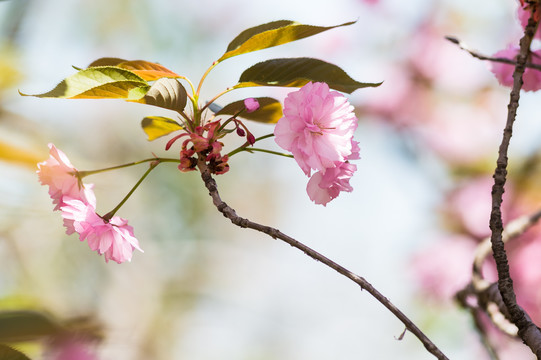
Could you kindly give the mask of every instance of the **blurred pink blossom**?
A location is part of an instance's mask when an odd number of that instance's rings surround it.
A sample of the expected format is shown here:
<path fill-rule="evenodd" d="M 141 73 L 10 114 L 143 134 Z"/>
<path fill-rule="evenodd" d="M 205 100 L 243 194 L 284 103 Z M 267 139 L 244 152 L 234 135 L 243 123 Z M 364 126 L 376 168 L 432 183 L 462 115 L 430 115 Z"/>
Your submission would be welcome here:
<path fill-rule="evenodd" d="M 86 240 L 91 250 L 96 251 L 101 255 L 104 255 L 106 262 L 112 260 L 121 263 L 125 261 L 131 261 L 133 250 L 136 249 L 143 252 L 137 240 L 134 236 L 132 227 L 128 225 L 128 221 L 115 215 L 107 221 L 95 213 L 95 206 L 89 203 L 85 203 L 77 199 L 64 198 L 65 205 L 61 207 L 62 212 L 62 216 L 65 220 L 65 225 L 67 229 L 67 234 L 77 232 L 81 241 Z"/>
<path fill-rule="evenodd" d="M 98 357 L 94 354 L 92 342 L 84 337 L 69 334 L 67 335 L 55 337 L 47 346 L 47 359 L 56 360 L 98 360 Z"/>
<path fill-rule="evenodd" d="M 526 311 L 531 316 L 533 321 L 538 324 L 541 322 L 541 266 L 538 266 L 541 255 L 541 233 L 538 228 L 531 230 L 520 238 L 513 240 L 515 246 L 509 256 L 510 258 L 511 275 L 513 280 L 518 302 Z"/>
<path fill-rule="evenodd" d="M 525 4 L 523 0 L 520 0 L 520 4 L 517 11 L 518 18 L 523 28 L 525 28 L 528 22 L 528 20 L 531 14 L 531 11 L 529 10 L 529 6 Z M 538 28 L 536 33 L 534 37 L 538 39 L 541 39 L 541 28 Z M 540 14 L 538 8 L 536 15 L 537 19 L 539 19 Z"/>
<path fill-rule="evenodd" d="M 414 256 L 412 263 L 412 272 L 424 292 L 438 300 L 447 301 L 451 301 L 457 291 L 462 289 L 471 279 L 471 268 L 474 256 L 474 251 L 476 247 L 476 242 L 472 239 L 468 237 L 459 235 L 451 235 L 430 245 Z"/>
<path fill-rule="evenodd" d="M 423 124 L 419 124 L 411 129 L 419 135 L 426 145 L 444 160 L 452 165 L 459 164 L 478 164 L 494 154 L 493 149 L 499 145 L 498 141 L 505 119 L 502 115 L 506 112 L 504 94 L 493 92 L 488 92 L 477 95 L 476 104 L 457 102 L 442 102 L 433 104 L 430 110 L 426 111 L 426 115 L 430 120 Z"/>
<path fill-rule="evenodd" d="M 310 176 L 312 169 L 324 172 L 329 168 L 335 167 L 337 163 L 344 162 L 351 154 L 353 149 L 352 138 L 357 126 L 357 119 L 353 111 L 353 107 L 343 95 L 336 91 L 331 91 L 326 83 L 313 83 L 309 82 L 297 91 L 289 93 L 284 102 L 284 115 L 278 122 L 274 131 L 276 143 L 281 147 L 291 152 L 299 165 L 306 175 Z"/>
<path fill-rule="evenodd" d="M 412 36 L 409 42 L 409 48 L 407 62 L 410 71 L 420 85 L 428 85 L 433 88 L 430 91 L 439 90 L 449 91 L 460 94 L 484 87 L 489 75 L 483 72 L 483 64 L 473 61 L 461 52 L 457 50 L 456 46 L 445 39 L 444 35 L 448 33 L 451 29 L 438 26 L 432 21 L 428 21 L 420 24 Z"/>
<path fill-rule="evenodd" d="M 513 73 L 515 68 L 513 65 L 497 62 L 491 62 L 491 70 L 499 81 L 499 83 L 505 86 L 512 87 L 513 85 Z M 541 89 L 541 71 L 530 68 L 526 68 L 523 75 L 523 85 L 522 89 L 526 91 L 535 91 Z M 505 49 L 494 54 L 493 57 L 505 58 L 515 60 L 520 48 L 512 43 Z M 541 51 L 533 51 L 528 59 L 534 64 L 541 65 Z"/>
<path fill-rule="evenodd" d="M 41 185 L 49 185 L 49 194 L 52 199 L 55 206 L 54 210 L 59 210 L 63 203 L 62 199 L 66 196 L 75 199 L 79 199 L 85 202 L 91 202 L 95 203 L 95 196 L 92 190 L 93 184 L 82 184 L 76 175 L 77 171 L 73 166 L 65 154 L 51 143 L 49 143 L 50 155 L 49 159 L 38 164 L 38 168 L 37 172 Z"/>
<path fill-rule="evenodd" d="M 491 210 L 492 197 L 491 192 L 494 181 L 491 176 L 486 176 L 471 179 L 450 193 L 447 203 L 449 212 L 458 219 L 462 227 L 470 234 L 478 238 L 484 238 L 490 235 L 489 222 Z M 512 201 L 513 197 L 513 191 L 512 184 L 508 182 L 504 196 L 504 200 L 502 204 L 502 215 L 504 224 L 508 221 L 513 205 Z"/>
<path fill-rule="evenodd" d="M 374 5 L 378 3 L 379 3 L 380 0 L 360 0 L 366 4 L 370 5 Z"/>

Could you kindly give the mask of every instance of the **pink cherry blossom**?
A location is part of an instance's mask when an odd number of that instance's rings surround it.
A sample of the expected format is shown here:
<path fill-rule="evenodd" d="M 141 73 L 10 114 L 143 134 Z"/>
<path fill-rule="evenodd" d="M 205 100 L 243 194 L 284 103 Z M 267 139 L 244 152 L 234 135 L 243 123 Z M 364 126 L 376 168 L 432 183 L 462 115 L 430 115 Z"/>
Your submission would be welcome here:
<path fill-rule="evenodd" d="M 330 201 L 337 197 L 341 191 L 351 192 L 354 188 L 348 182 L 357 168 L 356 165 L 344 162 L 333 168 L 329 168 L 323 173 L 320 171 L 314 173 L 308 182 L 307 187 L 307 192 L 311 200 L 318 204 L 325 205 Z"/>
<path fill-rule="evenodd" d="M 319 171 L 313 174 L 307 185 L 307 192 L 311 200 L 318 204 L 326 206 L 327 203 L 337 197 L 341 191 L 352 192 L 353 188 L 349 183 L 350 178 L 352 177 L 357 168 L 356 165 L 351 164 L 348 162 L 337 162 L 335 167 L 326 169 L 325 172 Z M 347 158 L 350 160 L 359 159 L 359 150 L 358 142 L 352 140 L 352 154 Z"/>
<path fill-rule="evenodd" d="M 244 104 L 246 109 L 246 112 L 250 113 L 255 111 L 259 109 L 260 105 L 257 99 L 253 98 L 248 98 L 244 100 Z"/>
<path fill-rule="evenodd" d="M 274 131 L 276 143 L 282 148 L 291 152 L 299 165 L 306 175 L 310 176 L 312 168 L 324 172 L 329 168 L 335 167 L 337 163 L 345 162 L 352 152 L 352 138 L 357 126 L 357 119 L 353 111 L 353 107 L 343 95 L 338 92 L 330 90 L 327 84 L 318 82 L 314 83 L 309 82 L 297 91 L 289 93 L 284 102 L 283 116 L 278 122 Z"/>
<path fill-rule="evenodd" d="M 62 200 L 65 196 L 75 199 L 79 199 L 85 202 L 89 202 L 95 204 L 95 196 L 92 189 L 93 184 L 83 184 L 76 175 L 77 171 L 63 152 L 55 147 L 51 142 L 48 146 L 50 150 L 50 155 L 49 159 L 38 164 L 38 168 L 37 172 L 41 185 L 49 185 L 49 194 L 52 199 L 55 206 L 54 210 L 59 210 L 63 204 Z"/>
<path fill-rule="evenodd" d="M 133 250 L 136 249 L 142 252 L 138 242 L 133 233 L 133 228 L 129 226 L 127 220 L 121 218 L 117 216 L 113 216 L 108 222 L 95 213 L 95 206 L 77 199 L 64 198 L 65 205 L 61 207 L 62 215 L 64 219 L 68 234 L 77 232 L 81 241 L 86 240 L 89 246 L 93 251 L 97 251 L 101 256 L 103 253 L 106 261 L 113 260 L 119 263 L 126 261 L 131 261 Z"/>
<path fill-rule="evenodd" d="M 513 85 L 513 77 L 514 65 L 497 62 L 491 62 L 491 70 L 502 85 L 510 87 Z M 526 68 L 522 78 L 524 83 L 522 89 L 526 91 L 535 91 L 541 89 L 541 71 L 530 68 Z M 500 51 L 492 56 L 496 58 L 505 58 L 515 60 L 519 50 L 518 46 L 514 45 L 510 45 L 505 49 Z M 533 51 L 530 56 L 529 61 L 535 64 L 541 65 L 541 51 Z"/>

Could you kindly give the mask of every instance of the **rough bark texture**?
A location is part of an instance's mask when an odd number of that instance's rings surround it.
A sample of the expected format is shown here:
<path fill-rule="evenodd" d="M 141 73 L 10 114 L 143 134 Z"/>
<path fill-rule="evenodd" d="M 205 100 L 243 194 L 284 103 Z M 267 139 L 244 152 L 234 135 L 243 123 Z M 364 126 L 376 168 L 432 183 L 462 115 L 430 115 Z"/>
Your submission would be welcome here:
<path fill-rule="evenodd" d="M 539 22 L 531 15 L 525 30 L 524 35 L 520 41 L 520 50 L 513 76 L 514 82 L 510 97 L 507 120 L 498 154 L 497 165 L 494 175 L 494 184 L 492 190 L 492 209 L 490 218 L 491 240 L 493 255 L 496 262 L 498 277 L 498 287 L 512 322 L 519 328 L 518 334 L 525 343 L 540 360 L 541 358 L 541 330 L 534 324 L 517 303 L 507 257 L 502 237 L 503 229 L 501 206 L 507 174 L 508 155 L 508 149 L 513 130 L 513 126 L 519 104 L 520 92 L 523 82 L 522 78 L 525 69 L 525 65 L 529 55 L 530 45 Z M 534 8 L 532 15 L 536 12 Z M 537 1 L 535 6 L 539 6 Z"/>

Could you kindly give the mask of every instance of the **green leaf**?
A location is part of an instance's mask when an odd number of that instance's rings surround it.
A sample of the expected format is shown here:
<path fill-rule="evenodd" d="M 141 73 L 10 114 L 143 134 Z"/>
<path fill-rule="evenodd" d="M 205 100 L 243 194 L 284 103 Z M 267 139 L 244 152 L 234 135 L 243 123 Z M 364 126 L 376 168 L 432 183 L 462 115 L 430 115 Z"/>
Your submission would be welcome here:
<path fill-rule="evenodd" d="M 159 64 L 141 60 L 134 60 L 130 61 L 118 58 L 101 58 L 91 63 L 88 67 L 115 66 L 130 71 L 138 75 L 143 79 L 147 81 L 153 81 L 162 78 L 179 78 L 180 76 L 172 71 Z"/>
<path fill-rule="evenodd" d="M 187 101 L 187 94 L 185 89 L 177 79 L 161 78 L 154 83 L 142 99 L 138 100 L 138 102 L 156 106 L 180 112 L 185 108 Z"/>
<path fill-rule="evenodd" d="M 359 88 L 379 86 L 382 83 L 362 83 L 353 79 L 338 66 L 317 59 L 309 58 L 283 58 L 279 59 L 274 59 L 258 63 L 246 70 L 242 73 L 238 84 L 233 87 L 238 88 L 256 86 L 272 86 L 295 87 L 301 87 L 309 82 L 324 82 L 328 84 L 330 88 L 347 93 L 351 93 Z"/>
<path fill-rule="evenodd" d="M 40 312 L 27 310 L 23 310 L 21 311 L 9 311 L 0 313 L 0 342 L 18 342 L 31 340 L 35 340 L 40 337 L 46 336 L 55 335 L 64 330 L 60 324 L 50 317 Z"/>
<path fill-rule="evenodd" d="M 250 113 L 244 111 L 238 116 L 245 119 L 246 119 L 264 123 L 276 123 L 282 116 L 282 106 L 278 100 L 268 97 L 260 97 L 254 99 L 258 100 L 260 106 L 259 109 Z M 227 105 L 216 113 L 216 115 L 234 115 L 245 109 L 244 100 L 240 100 Z"/>
<path fill-rule="evenodd" d="M 311 36 L 333 28 L 354 24 L 355 21 L 328 27 L 314 26 L 301 24 L 297 22 L 286 20 L 279 20 L 254 27 L 246 30 L 239 34 L 228 46 L 227 50 L 218 61 L 219 62 L 231 57 L 283 44 Z"/>
<path fill-rule="evenodd" d="M 166 117 L 152 116 L 150 117 L 146 117 L 142 120 L 141 125 L 148 137 L 148 140 L 151 141 L 163 136 L 167 135 L 175 131 L 184 129 L 181 125 L 174 120 Z"/>
<path fill-rule="evenodd" d="M 108 66 L 95 67 L 79 71 L 75 74 L 67 78 L 60 83 L 52 90 L 46 93 L 33 95 L 20 94 L 24 96 L 34 96 L 44 98 L 48 97 L 55 98 L 80 99 L 98 99 L 109 98 L 113 99 L 138 100 L 144 96 L 150 87 L 146 81 L 139 76 L 130 71 L 116 67 Z"/>

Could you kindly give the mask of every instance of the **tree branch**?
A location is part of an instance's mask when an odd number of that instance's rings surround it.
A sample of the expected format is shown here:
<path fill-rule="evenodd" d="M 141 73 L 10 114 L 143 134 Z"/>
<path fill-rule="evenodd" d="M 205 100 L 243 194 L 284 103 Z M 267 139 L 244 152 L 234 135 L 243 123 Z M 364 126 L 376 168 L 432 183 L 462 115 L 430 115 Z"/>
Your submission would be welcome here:
<path fill-rule="evenodd" d="M 266 234 L 275 239 L 279 239 L 300 250 L 313 259 L 320 262 L 359 285 L 364 290 L 368 292 L 390 311 L 404 324 L 407 329 L 419 339 L 427 350 L 437 358 L 441 360 L 448 359 L 434 343 L 403 313 L 367 281 L 362 277 L 355 274 L 333 261 L 300 242 L 274 228 L 256 223 L 237 215 L 234 209 L 227 205 L 220 197 L 215 180 L 213 179 L 204 158 L 199 157 L 198 166 L 201 176 L 217 209 L 234 224 L 243 228 L 249 228 Z"/>
<path fill-rule="evenodd" d="M 518 64 L 516 60 L 500 57 L 490 57 L 479 53 L 469 48 L 465 43 L 461 41 L 457 38 L 453 36 L 445 36 L 445 39 L 457 45 L 461 49 L 467 52 L 474 57 L 480 60 L 486 61 L 497 62 L 503 63 L 516 66 Z M 535 69 L 541 71 L 541 65 L 530 62 L 526 62 L 524 67 Z"/>
<path fill-rule="evenodd" d="M 494 360 L 499 359 L 495 349 L 491 343 L 487 334 L 484 323 L 481 319 L 482 313 L 488 315 L 493 323 L 499 330 L 508 335 L 517 338 L 518 336 L 518 328 L 510 322 L 510 317 L 496 283 L 492 283 L 486 280 L 483 275 L 482 270 L 483 265 L 487 257 L 492 254 L 491 243 L 491 238 L 487 237 L 476 248 L 472 269 L 472 279 L 464 288 L 456 293 L 455 298 L 461 306 L 469 311 L 473 319 L 482 341 L 490 356 Z M 541 209 L 537 212 L 517 218 L 507 224 L 502 234 L 502 241 L 505 243 L 518 237 L 538 222 L 541 218 Z"/>
<path fill-rule="evenodd" d="M 497 164 L 494 175 L 494 184 L 492 190 L 492 209 L 490 218 L 491 240 L 492 248 L 498 274 L 498 287 L 508 311 L 512 322 L 519 328 L 518 334 L 524 342 L 540 360 L 541 358 L 541 331 L 529 320 L 522 308 L 518 306 L 513 288 L 513 282 L 510 274 L 507 256 L 502 238 L 503 228 L 501 207 L 507 173 L 508 155 L 508 149 L 519 104 L 520 92 L 523 83 L 522 79 L 534 34 L 537 29 L 538 21 L 534 20 L 534 15 L 536 8 L 533 8 L 531 15 L 520 43 L 520 50 L 517 58 L 517 62 L 513 76 L 514 81 L 509 103 L 507 120 L 498 154 Z"/>

